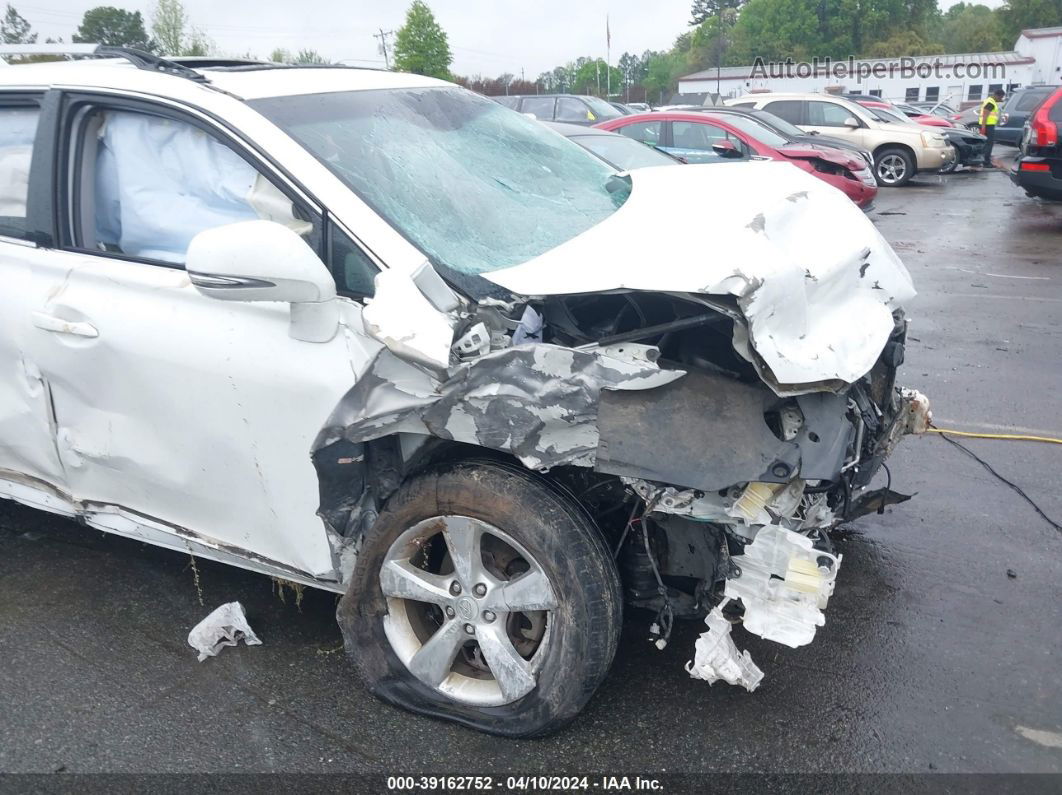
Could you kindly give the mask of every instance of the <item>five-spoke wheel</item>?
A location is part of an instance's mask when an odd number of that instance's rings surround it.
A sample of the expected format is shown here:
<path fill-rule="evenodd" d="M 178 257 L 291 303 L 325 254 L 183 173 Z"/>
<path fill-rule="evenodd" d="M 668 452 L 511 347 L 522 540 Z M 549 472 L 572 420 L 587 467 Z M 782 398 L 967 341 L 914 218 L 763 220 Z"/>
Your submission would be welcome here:
<path fill-rule="evenodd" d="M 350 656 L 362 678 L 379 697 L 413 711 L 454 720 L 484 731 L 512 737 L 549 734 L 578 714 L 606 674 L 616 648 L 622 616 L 619 580 L 612 557 L 597 527 L 569 493 L 546 478 L 508 462 L 477 460 L 441 464 L 406 480 L 390 498 L 373 525 L 360 540 L 356 565 L 337 614 Z"/>
<path fill-rule="evenodd" d="M 466 516 L 443 516 L 423 520 L 404 532 L 390 547 L 380 571 L 381 591 L 387 599 L 388 613 L 384 620 L 385 633 L 396 655 L 419 680 L 461 702 L 496 706 L 518 700 L 534 688 L 538 660 L 549 639 L 550 617 L 558 603 L 543 568 L 512 536 L 485 522 Z"/>

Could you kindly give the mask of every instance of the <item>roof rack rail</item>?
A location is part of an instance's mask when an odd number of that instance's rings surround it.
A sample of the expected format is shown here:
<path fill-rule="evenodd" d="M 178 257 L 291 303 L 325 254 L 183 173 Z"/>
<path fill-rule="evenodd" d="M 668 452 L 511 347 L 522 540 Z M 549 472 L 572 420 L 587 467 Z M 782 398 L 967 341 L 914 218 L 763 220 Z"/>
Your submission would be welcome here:
<path fill-rule="evenodd" d="M 164 73 L 202 83 L 209 83 L 207 77 L 186 66 L 137 49 L 88 43 L 80 44 L 22 44 L 0 45 L 0 56 L 37 55 L 92 56 L 107 58 L 124 58 L 139 69 Z"/>

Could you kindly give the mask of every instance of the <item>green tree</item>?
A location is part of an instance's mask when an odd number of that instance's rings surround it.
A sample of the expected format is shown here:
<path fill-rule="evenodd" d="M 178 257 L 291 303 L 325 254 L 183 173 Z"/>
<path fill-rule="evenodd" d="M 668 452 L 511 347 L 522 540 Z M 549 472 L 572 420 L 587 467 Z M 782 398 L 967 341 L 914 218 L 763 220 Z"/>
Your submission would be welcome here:
<path fill-rule="evenodd" d="M 811 0 L 749 0 L 734 27 L 727 61 L 739 65 L 752 64 L 757 57 L 762 57 L 766 60 L 781 60 L 789 56 L 796 60 L 806 60 L 818 55 L 830 55 L 835 53 L 823 52 L 826 36 L 817 13 L 817 4 Z"/>
<path fill-rule="evenodd" d="M 1007 46 L 1012 46 L 1024 29 L 1062 25 L 1062 0 L 1006 0 L 999 10 L 1003 39 L 1007 42 Z"/>
<path fill-rule="evenodd" d="M 132 12 L 109 6 L 101 6 L 86 11 L 79 27 L 72 37 L 72 42 L 97 43 L 113 46 L 129 47 L 147 51 L 154 51 L 156 45 L 150 38 L 145 30 L 143 17 L 139 11 Z"/>
<path fill-rule="evenodd" d="M 680 54 L 669 52 L 667 53 L 655 53 L 649 57 L 647 65 L 647 73 L 642 83 L 646 90 L 647 99 L 659 103 L 663 103 L 675 89 L 679 72 L 683 71 L 685 61 Z"/>
<path fill-rule="evenodd" d="M 178 0 L 158 0 L 153 13 L 152 22 L 152 33 L 161 53 L 170 55 L 179 54 L 184 48 L 188 19 L 182 3 Z"/>
<path fill-rule="evenodd" d="M 618 67 L 609 67 L 603 58 L 594 59 L 582 58 L 580 64 L 572 77 L 569 90 L 576 93 L 593 95 L 602 97 L 606 95 L 611 73 L 611 85 L 614 91 L 619 91 L 622 87 L 622 75 Z"/>
<path fill-rule="evenodd" d="M 699 26 L 709 19 L 726 15 L 727 11 L 736 12 L 745 4 L 746 0 L 693 0 L 691 11 L 691 20 L 688 24 L 692 27 Z"/>
<path fill-rule="evenodd" d="M 450 77 L 449 68 L 452 58 L 447 35 L 437 22 L 429 7 L 421 0 L 414 0 L 407 13 L 405 24 L 397 31 L 394 49 L 394 63 L 397 70 L 445 79 Z"/>
<path fill-rule="evenodd" d="M 158 0 L 152 15 L 152 33 L 158 49 L 163 55 L 188 56 L 200 56 L 209 55 L 214 49 L 213 43 L 203 31 L 192 25 L 180 0 Z"/>
<path fill-rule="evenodd" d="M 283 48 L 276 48 L 270 53 L 269 60 L 276 63 L 291 63 L 293 59 L 291 52 Z"/>
<path fill-rule="evenodd" d="M 0 22 L 0 43 L 7 44 L 34 44 L 37 40 L 37 34 L 31 32 L 31 26 L 17 11 L 12 5 L 7 4 L 5 13 Z"/>
<path fill-rule="evenodd" d="M 914 30 L 898 30 L 887 38 L 874 43 L 865 52 L 866 57 L 877 58 L 894 58 L 904 56 L 912 56 L 944 53 L 943 45 L 927 40 Z"/>
<path fill-rule="evenodd" d="M 984 5 L 959 2 L 947 10 L 942 16 L 938 24 L 936 34 L 945 52 L 954 53 L 985 52 L 998 51 L 1014 45 L 1013 41 L 1004 43 L 1000 16 L 991 9 Z"/>
<path fill-rule="evenodd" d="M 301 49 L 295 56 L 291 62 L 295 64 L 306 65 L 317 65 L 330 63 L 331 62 L 319 54 L 316 50 L 310 49 Z"/>

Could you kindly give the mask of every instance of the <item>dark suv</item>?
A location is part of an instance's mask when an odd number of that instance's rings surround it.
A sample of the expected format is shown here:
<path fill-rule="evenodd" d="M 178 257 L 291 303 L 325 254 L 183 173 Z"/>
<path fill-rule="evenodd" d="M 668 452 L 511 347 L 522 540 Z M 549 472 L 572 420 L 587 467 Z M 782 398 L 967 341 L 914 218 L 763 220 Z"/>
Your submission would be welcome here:
<path fill-rule="evenodd" d="M 540 121 L 553 121 L 584 125 L 588 126 L 624 115 L 604 100 L 588 95 L 560 94 L 551 95 L 516 95 L 492 97 L 495 101 L 520 112 L 533 115 Z"/>
<path fill-rule="evenodd" d="M 1021 152 L 1010 175 L 1013 182 L 1025 190 L 1029 196 L 1062 201 L 1062 87 L 1054 90 L 1035 110 L 1025 124 L 1021 142 Z"/>
<path fill-rule="evenodd" d="M 1044 100 L 1051 95 L 1054 90 L 1054 86 L 1033 86 L 1020 89 L 1015 89 L 1001 109 L 1001 115 L 995 133 L 995 142 L 1015 146 L 1019 146 L 1021 142 L 1022 132 L 1026 122 Z"/>

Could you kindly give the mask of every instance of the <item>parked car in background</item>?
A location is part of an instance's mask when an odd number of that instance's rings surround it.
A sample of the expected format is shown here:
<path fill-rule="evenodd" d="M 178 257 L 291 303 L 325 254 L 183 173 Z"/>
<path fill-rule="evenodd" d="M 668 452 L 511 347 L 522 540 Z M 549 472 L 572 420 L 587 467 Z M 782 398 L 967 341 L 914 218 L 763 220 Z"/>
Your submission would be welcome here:
<path fill-rule="evenodd" d="M 873 166 L 873 159 L 871 154 L 852 143 L 843 139 L 812 133 L 808 133 L 767 111 L 754 109 L 724 106 L 696 109 L 700 112 L 735 114 L 744 115 L 762 124 L 791 141 L 816 147 L 844 150 L 860 157 L 869 166 Z"/>
<path fill-rule="evenodd" d="M 908 123 L 912 122 L 928 126 L 946 128 L 952 128 L 952 124 L 941 117 L 923 113 L 906 105 L 909 111 L 897 104 L 878 100 L 855 100 L 862 106 L 876 111 L 881 110 L 887 111 L 896 116 L 898 120 Z"/>
<path fill-rule="evenodd" d="M 939 115 L 927 113 L 926 111 L 905 103 L 892 103 L 890 109 L 894 110 L 902 114 L 911 120 L 923 125 L 940 127 L 945 128 L 951 128 L 955 126 L 951 121 Z"/>
<path fill-rule="evenodd" d="M 665 165 L 678 165 L 684 162 L 652 145 L 648 145 L 626 136 L 595 127 L 553 122 L 546 122 L 546 126 L 575 142 L 618 170 L 625 171 L 638 168 Z"/>
<path fill-rule="evenodd" d="M 825 146 L 852 152 L 862 157 L 868 166 L 873 166 L 873 157 L 871 153 L 852 142 L 839 137 L 830 136 L 821 134 L 816 131 L 806 132 L 787 121 L 765 110 L 739 108 L 735 107 L 729 108 L 715 108 L 714 111 L 725 110 L 748 113 L 758 121 L 773 129 L 790 140 L 799 143 Z"/>
<path fill-rule="evenodd" d="M 1021 151 L 1010 173 L 1011 180 L 1024 190 L 1029 196 L 1062 201 L 1062 88 L 1057 88 L 1039 104 L 1026 123 L 1021 142 Z"/>
<path fill-rule="evenodd" d="M 960 166 L 966 166 L 981 165 L 983 161 L 983 151 L 987 138 L 979 133 L 962 127 L 949 126 L 939 130 L 955 150 L 956 155 L 954 159 L 940 168 L 940 173 L 950 173 Z M 907 124 L 911 121 L 899 108 L 889 109 L 874 107 L 867 107 L 881 121 L 898 124 Z"/>
<path fill-rule="evenodd" d="M 1001 109 L 999 121 L 995 131 L 995 142 L 1015 146 L 1020 146 L 1025 125 L 1036 110 L 1056 89 L 1052 86 L 1032 86 L 1030 87 L 1017 89 L 1009 96 Z"/>
<path fill-rule="evenodd" d="M 960 166 L 979 166 L 983 164 L 984 150 L 987 138 L 979 133 L 962 127 L 957 127 L 943 131 L 948 141 L 956 149 L 956 159 L 941 168 L 941 173 L 950 173 Z"/>
<path fill-rule="evenodd" d="M 587 95 L 563 94 L 543 95 L 513 95 L 502 97 L 491 97 L 496 101 L 519 112 L 531 115 L 540 121 L 555 121 L 575 124 L 592 125 L 599 122 L 625 115 L 603 99 Z"/>
<path fill-rule="evenodd" d="M 617 111 L 623 115 L 630 115 L 636 112 L 627 106 L 621 103 L 610 101 L 607 103 Z"/>
<path fill-rule="evenodd" d="M 708 111 L 676 112 L 660 112 L 627 116 L 597 125 L 601 129 L 615 131 L 641 142 L 650 144 L 691 163 L 716 163 L 744 159 L 765 159 L 789 162 L 841 190 L 861 208 L 869 208 L 877 194 L 875 180 L 863 157 L 824 146 L 795 143 L 744 113 L 727 113 L 725 108 L 719 113 Z"/>
<path fill-rule="evenodd" d="M 941 132 L 907 121 L 884 120 L 871 109 L 843 97 L 810 93 L 765 93 L 748 95 L 726 101 L 726 105 L 767 110 L 808 132 L 814 131 L 844 138 L 871 152 L 874 159 L 874 173 L 879 185 L 895 187 L 904 185 L 918 172 L 937 172 L 955 159 L 956 153 Z"/>
<path fill-rule="evenodd" d="M 950 105 L 942 101 L 940 102 L 914 102 L 909 104 L 925 113 L 929 113 L 943 117 L 947 119 L 959 112 Z"/>
<path fill-rule="evenodd" d="M 944 102 L 921 102 L 919 103 L 909 103 L 914 107 L 922 110 L 926 113 L 942 117 L 951 122 L 954 127 L 970 129 L 975 131 L 979 130 L 978 117 L 979 102 L 962 110 L 959 110 Z"/>
<path fill-rule="evenodd" d="M 648 103 L 637 103 L 626 103 L 627 107 L 631 108 L 634 112 L 650 112 L 652 109 Z"/>

